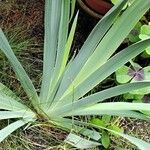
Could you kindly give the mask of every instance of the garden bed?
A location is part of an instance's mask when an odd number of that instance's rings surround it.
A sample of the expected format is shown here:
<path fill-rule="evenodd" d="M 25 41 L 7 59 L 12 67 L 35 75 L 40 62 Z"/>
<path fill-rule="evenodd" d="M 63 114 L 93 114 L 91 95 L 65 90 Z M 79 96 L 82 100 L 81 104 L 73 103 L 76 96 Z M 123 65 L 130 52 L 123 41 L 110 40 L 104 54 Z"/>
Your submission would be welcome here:
<path fill-rule="evenodd" d="M 9 1 L 0 1 L 0 27 L 5 31 L 8 38 L 11 42 L 11 46 L 15 49 L 15 53 L 23 65 L 27 72 L 31 78 L 38 92 L 40 87 L 42 73 L 43 53 L 44 25 L 43 21 L 44 11 L 44 0 L 11 0 Z M 65 150 L 66 146 L 63 141 L 66 137 L 67 133 L 58 129 L 55 129 L 51 127 L 40 127 L 40 121 L 39 123 L 25 131 L 21 132 L 17 131 L 4 141 L 5 142 L 0 143 L 0 150 L 10 149 L 11 150 L 15 149 L 19 150 L 26 149 L 37 150 L 60 149 Z M 76 55 L 90 33 L 98 21 L 98 20 L 90 16 L 80 8 L 80 7 L 77 3 L 76 12 L 79 8 L 80 13 L 79 14 L 78 22 L 73 44 L 71 50 L 71 56 Z M 114 117 L 112 121 L 117 120 L 118 126 L 124 128 L 125 132 L 135 136 L 140 137 L 146 141 L 150 142 L 150 123 L 142 121 L 136 119 L 120 118 Z M 30 103 L 26 101 L 26 96 L 15 75 L 8 63 L 6 58 L 0 56 L 0 81 L 6 84 L 10 89 L 14 90 L 18 95 L 24 99 L 24 103 Z M 125 140 L 120 140 L 120 138 L 110 135 L 111 139 L 110 150 L 117 150 L 117 145 L 122 148 L 125 148 L 131 150 L 136 148 L 129 144 L 127 144 Z M 104 81 L 101 85 L 99 85 L 91 92 L 95 92 L 116 85 L 116 80 L 112 74 L 109 79 Z M 149 58 L 144 58 L 139 56 L 136 60 L 142 67 L 149 66 L 150 64 Z M 118 101 L 124 97 L 120 96 L 119 97 L 113 98 L 108 101 Z M 148 93 L 144 98 L 145 102 L 150 102 Z M 117 50 L 119 51 L 126 46 L 130 43 L 125 43 Z M 149 12 L 146 16 L 149 21 Z M 1 125 L 10 123 L 6 121 Z M 104 149 L 100 145 L 99 149 Z M 17 42 L 19 41 L 22 43 L 21 45 Z"/>

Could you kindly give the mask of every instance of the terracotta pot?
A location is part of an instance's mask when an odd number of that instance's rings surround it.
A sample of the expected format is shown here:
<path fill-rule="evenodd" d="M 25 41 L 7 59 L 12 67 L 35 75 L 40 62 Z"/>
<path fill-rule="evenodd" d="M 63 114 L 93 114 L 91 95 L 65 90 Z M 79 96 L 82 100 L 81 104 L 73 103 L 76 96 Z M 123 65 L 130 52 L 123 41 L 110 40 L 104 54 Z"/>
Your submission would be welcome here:
<path fill-rule="evenodd" d="M 97 18 L 100 18 L 109 11 L 112 7 L 113 6 L 109 0 L 78 0 L 79 3 L 82 8 L 91 15 Z"/>
<path fill-rule="evenodd" d="M 112 5 L 112 4 L 107 1 L 103 0 L 85 0 L 86 4 L 92 9 L 97 12 L 103 15 L 105 14 L 111 9 Z"/>

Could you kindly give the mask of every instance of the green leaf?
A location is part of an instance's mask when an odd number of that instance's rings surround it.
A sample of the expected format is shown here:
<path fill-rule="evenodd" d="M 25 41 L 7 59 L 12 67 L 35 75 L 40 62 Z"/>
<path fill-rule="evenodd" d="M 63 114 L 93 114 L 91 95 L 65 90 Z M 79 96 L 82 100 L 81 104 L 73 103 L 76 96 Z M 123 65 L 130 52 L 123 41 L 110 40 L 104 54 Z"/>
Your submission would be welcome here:
<path fill-rule="evenodd" d="M 105 110 L 117 111 L 126 110 L 130 110 L 141 111 L 139 110 L 149 111 L 150 109 L 150 104 L 146 103 L 136 103 L 120 102 L 110 102 L 106 103 L 96 104 L 94 105 L 80 110 L 75 110 L 72 112 L 76 114 L 77 111 L 78 115 L 79 115 L 81 111 L 81 114 L 85 112 L 85 114 L 89 114 L 90 116 L 90 112 L 96 113 L 97 114 L 102 111 Z"/>
<path fill-rule="evenodd" d="M 148 25 L 143 25 L 141 28 L 141 29 L 140 33 L 139 38 L 143 40 L 149 38 L 150 36 L 150 24 Z M 146 48 L 146 52 L 149 56 L 150 54 L 150 47 Z"/>
<path fill-rule="evenodd" d="M 59 115 L 65 115 L 69 112 L 73 112 L 71 111 L 76 110 L 84 108 L 90 106 L 99 102 L 101 102 L 112 97 L 127 93 L 136 89 L 136 90 L 139 89 L 143 88 L 148 87 L 150 86 L 150 83 L 148 82 L 139 82 L 135 83 L 130 83 L 122 85 L 121 85 L 107 89 L 97 93 L 91 95 L 74 102 L 73 102 L 69 104 L 67 104 L 58 108 L 52 112 L 51 113 L 51 109 L 48 113 L 49 114 L 53 113 Z"/>
<path fill-rule="evenodd" d="M 92 118 L 90 122 L 90 123 L 94 124 L 98 126 L 101 126 L 106 127 L 107 124 L 102 120 L 97 118 Z"/>
<path fill-rule="evenodd" d="M 121 1 L 122 0 L 111 0 L 111 2 L 115 5 Z M 133 2 L 135 0 L 128 0 L 128 3 L 124 8 L 124 10 L 127 6 L 128 5 L 130 6 Z"/>
<path fill-rule="evenodd" d="M 68 56 L 72 42 L 74 36 L 75 28 L 76 28 L 77 16 L 74 22 L 74 26 L 71 32 L 71 39 L 67 50 L 66 48 L 66 44 L 68 40 L 68 32 L 69 26 L 70 4 L 70 0 L 67 1 L 63 0 L 62 4 L 61 13 L 59 28 L 58 43 L 57 54 L 55 67 L 54 71 L 53 78 L 52 80 L 56 80 L 56 83 L 58 79 L 62 73 L 65 66 L 66 64 L 66 62 L 64 62 L 64 58 L 65 56 L 67 60 L 68 58 Z M 66 59 L 65 61 L 67 61 Z M 62 67 L 63 69 L 61 69 Z"/>
<path fill-rule="evenodd" d="M 25 111 L 29 110 L 29 108 L 17 101 L 12 98 L 9 97 L 5 95 L 0 94 L 0 109 L 10 110 L 15 111 L 22 111 L 20 110 Z"/>
<path fill-rule="evenodd" d="M 142 95 L 134 95 L 134 99 L 138 101 L 138 100 L 141 101 L 142 101 L 142 100 L 144 96 Z"/>
<path fill-rule="evenodd" d="M 87 78 L 84 82 L 80 83 L 77 87 L 72 84 L 72 88 L 71 86 L 61 99 L 59 99 L 58 107 L 70 102 L 71 103 L 73 103 L 71 102 L 79 99 L 79 98 L 83 96 L 94 87 L 105 79 L 119 68 L 121 67 L 130 60 L 142 52 L 150 43 L 150 39 L 146 39 L 148 40 L 138 42 L 138 43 L 132 45 L 118 53 L 111 58 L 103 65 Z"/>
<path fill-rule="evenodd" d="M 80 71 L 82 67 L 83 67 L 85 63 L 91 55 L 97 46 L 99 42 L 103 39 L 103 37 L 109 29 L 114 22 L 116 18 L 117 18 L 121 11 L 121 10 L 126 2 L 128 0 L 125 0 L 123 1 L 114 7 L 103 17 L 92 31 L 89 36 L 80 50 L 78 55 L 75 57 L 74 61 L 72 61 L 66 70 L 63 76 L 63 78 L 59 88 L 55 97 L 55 103 L 52 104 L 55 105 L 60 98 L 61 97 L 72 82 L 76 76 Z"/>
<path fill-rule="evenodd" d="M 117 125 L 110 125 L 112 126 L 108 126 L 107 128 L 117 132 L 121 133 L 125 132 L 123 131 L 125 130 Z"/>
<path fill-rule="evenodd" d="M 111 130 L 107 128 L 96 126 L 94 127 L 99 128 L 101 128 L 106 130 L 112 133 L 120 136 L 126 139 L 131 142 L 131 143 L 135 145 L 141 150 L 148 150 L 150 146 L 150 143 L 148 143 L 144 141 L 139 139 L 126 134 L 124 134 Z"/>
<path fill-rule="evenodd" d="M 150 47 L 146 48 L 146 52 L 149 56 L 150 54 Z"/>
<path fill-rule="evenodd" d="M 21 99 L 14 94 L 16 93 L 13 92 L 3 84 L 1 82 L 0 85 L 0 95 L 1 95 L 15 99 L 16 101 L 20 101 L 21 103 Z"/>
<path fill-rule="evenodd" d="M 116 74 L 116 78 L 117 82 L 122 84 L 125 83 L 129 82 L 132 78 L 132 77 L 128 75 L 128 72 L 130 68 L 126 66 L 124 66 L 120 68 L 114 73 Z"/>
<path fill-rule="evenodd" d="M 119 0 L 112 0 L 110 1 L 114 4 L 116 4 L 121 1 Z"/>
<path fill-rule="evenodd" d="M 140 150 L 148 150 L 150 146 L 150 143 L 148 143 L 144 141 L 134 137 L 130 136 L 126 134 L 121 134 L 119 133 L 119 135 L 128 140 L 133 144 L 137 146 Z M 117 134 L 118 134 L 118 133 L 114 132 Z"/>
<path fill-rule="evenodd" d="M 150 66 L 146 66 L 148 67 L 144 67 L 145 79 L 143 80 L 147 81 L 150 81 Z"/>
<path fill-rule="evenodd" d="M 59 64 L 55 69 L 57 70 L 55 70 L 53 79 L 51 88 L 50 89 L 49 94 L 48 98 L 49 97 L 48 103 L 50 103 L 51 104 L 53 99 L 51 98 L 54 96 L 59 84 L 58 85 L 60 77 L 62 76 L 66 66 L 68 60 L 69 54 L 73 40 L 76 28 L 78 16 L 78 12 L 75 17 L 74 22 L 73 22 L 71 30 L 67 40 L 66 44 L 64 48 L 63 53 L 61 53 L 61 60 L 59 57 L 58 61 L 59 59 Z"/>
<path fill-rule="evenodd" d="M 103 103 L 97 104 L 91 106 L 76 110 L 72 110 L 72 112 L 67 112 L 65 116 L 75 116 L 92 115 L 108 115 L 124 117 L 129 117 L 142 119 L 146 120 L 150 120 L 150 118 L 144 115 L 137 112 L 135 111 L 150 111 L 150 104 L 142 103 L 135 103 L 119 102 L 111 102 L 107 103 Z"/>
<path fill-rule="evenodd" d="M 139 35 L 140 33 L 140 31 L 142 24 L 141 22 L 138 22 L 135 27 L 134 27 L 130 33 L 127 38 L 128 38 L 130 42 L 134 43 L 140 41 Z"/>
<path fill-rule="evenodd" d="M 133 4 L 129 7 L 127 9 L 117 20 L 110 29 L 107 33 L 103 38 L 102 40 L 98 45 L 93 53 L 88 59 L 84 66 L 78 75 L 75 80 L 72 81 L 72 86 L 66 91 L 64 95 L 74 90 L 74 87 L 76 87 L 83 83 L 83 82 L 88 80 L 88 82 L 90 77 L 91 79 L 91 75 L 98 70 L 99 70 L 100 66 L 102 66 L 112 55 L 127 36 L 137 23 L 140 19 L 150 7 L 150 1 L 137 0 L 139 1 L 134 1 Z M 79 91 L 81 91 L 83 87 L 80 89 L 76 89 Z M 124 27 L 124 30 L 122 30 L 122 27 Z M 84 87 L 87 87 L 87 85 L 84 85 Z M 144 47 L 147 48 L 148 46 Z M 82 61 L 82 60 L 83 59 L 79 60 Z M 115 62 L 114 60 L 113 64 Z"/>
<path fill-rule="evenodd" d="M 38 109 L 38 104 L 39 100 L 37 94 L 37 93 L 32 83 L 32 82 L 25 71 L 20 63 L 14 54 L 7 40 L 7 39 L 1 29 L 0 30 L 0 48 L 4 54 L 5 54 L 12 66 L 16 74 L 22 85 L 22 86 L 27 94 L 29 99 L 30 99 L 34 106 L 35 107 Z"/>
<path fill-rule="evenodd" d="M 0 120 L 6 119 L 17 118 L 25 118 L 23 119 L 31 118 L 29 119 L 34 118 L 35 118 L 35 114 L 30 111 L 24 111 L 20 110 L 22 111 L 15 111 L 17 112 L 13 111 L 0 111 Z"/>
<path fill-rule="evenodd" d="M 146 37 L 146 34 L 148 39 L 150 32 L 150 25 L 143 25 L 141 28 L 141 29 L 140 33 L 143 34 L 139 36 L 142 37 L 140 36 L 145 35 Z M 141 39 L 142 39 L 142 38 L 141 37 Z"/>
<path fill-rule="evenodd" d="M 134 95 L 129 93 L 125 93 L 123 96 L 123 97 L 125 100 L 134 99 Z"/>
<path fill-rule="evenodd" d="M 120 136 L 126 139 L 131 142 L 131 143 L 135 145 L 141 150 L 146 150 L 150 147 L 150 143 L 148 143 L 144 141 L 129 135 L 117 132 L 107 128 L 100 126 L 102 127 L 95 125 L 83 122 L 78 122 L 78 124 L 89 126 L 91 126 L 98 129 L 103 129 L 108 131 L 112 133 Z"/>
<path fill-rule="evenodd" d="M 127 100 L 135 100 L 137 103 L 137 101 L 141 101 L 142 102 L 143 95 L 139 95 L 127 93 L 123 95 L 123 98 Z"/>
<path fill-rule="evenodd" d="M 74 14 L 76 4 L 76 0 L 71 0 L 71 11 L 70 20 L 71 20 Z"/>
<path fill-rule="evenodd" d="M 103 146 L 107 149 L 109 147 L 110 143 L 110 138 L 108 132 L 107 132 L 103 130 L 102 132 L 102 136 L 101 141 Z"/>
<path fill-rule="evenodd" d="M 70 33 L 68 37 L 67 44 L 66 42 L 65 47 L 63 57 L 61 64 L 60 72 L 59 76 L 63 73 L 68 60 L 69 54 L 72 44 L 75 32 L 77 24 L 78 14 L 78 12 L 75 17 L 74 21 L 72 25 L 72 27 L 70 31 Z"/>
<path fill-rule="evenodd" d="M 104 115 L 103 114 L 102 119 L 106 124 L 109 124 L 111 120 L 111 116 L 109 115 Z"/>
<path fill-rule="evenodd" d="M 15 122 L 0 130 L 0 142 L 1 142 L 8 136 L 17 129 L 24 125 L 28 123 L 28 121 L 23 120 L 19 120 Z"/>
<path fill-rule="evenodd" d="M 0 84 L 0 109 L 9 110 L 15 111 L 19 111 L 20 113 L 24 113 L 24 115 L 29 112 L 31 113 L 32 111 L 26 106 L 21 103 L 21 99 L 14 94 L 16 93 L 14 93 L 4 85 L 1 83 Z"/>
<path fill-rule="evenodd" d="M 88 140 L 79 136 L 72 133 L 70 133 L 65 140 L 66 143 L 71 144 L 71 145 L 80 149 L 83 149 L 92 148 L 100 145 L 100 143 Z"/>
<path fill-rule="evenodd" d="M 141 111 L 142 113 L 149 116 L 150 118 L 150 111 Z"/>
<path fill-rule="evenodd" d="M 53 119 L 56 123 L 56 125 L 66 129 L 68 130 L 66 131 L 70 130 L 68 131 L 73 131 L 77 133 L 78 134 L 80 134 L 91 139 L 98 141 L 101 137 L 99 133 L 98 131 L 97 133 L 97 131 L 93 129 L 89 129 L 83 126 L 79 126 L 76 124 L 76 120 L 69 119 L 63 118 L 56 118 L 56 117 Z"/>
<path fill-rule="evenodd" d="M 52 76 L 54 69 L 56 57 L 56 53 L 58 44 L 59 28 L 60 22 L 61 13 L 62 1 L 64 4 L 64 1 L 56 0 L 46 0 L 45 3 L 45 28 L 44 45 L 44 50 L 43 73 L 41 90 L 40 95 L 40 99 L 42 103 L 45 103 L 47 101 L 48 95 L 49 92 L 52 79 Z M 65 37 L 64 38 L 65 40 Z"/>

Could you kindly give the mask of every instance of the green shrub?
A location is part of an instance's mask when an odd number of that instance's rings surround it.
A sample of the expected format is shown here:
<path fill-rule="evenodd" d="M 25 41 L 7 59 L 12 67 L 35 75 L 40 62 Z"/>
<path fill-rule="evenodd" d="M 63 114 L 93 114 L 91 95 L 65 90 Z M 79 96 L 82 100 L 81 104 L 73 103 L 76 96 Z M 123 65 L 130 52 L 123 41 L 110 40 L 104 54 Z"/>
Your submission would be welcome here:
<path fill-rule="evenodd" d="M 48 124 L 52 124 L 65 130 L 72 131 L 68 136 L 65 141 L 79 148 L 87 148 L 96 146 L 101 144 L 97 142 L 100 138 L 99 132 L 90 129 L 89 127 L 101 128 L 123 137 L 139 147 L 140 149 L 147 150 L 150 146 L 149 144 L 141 140 L 122 133 L 117 132 L 114 130 L 81 121 L 80 119 L 72 116 L 103 115 L 112 115 L 117 116 L 138 118 L 140 119 L 149 120 L 149 117 L 141 112 L 150 110 L 150 104 L 117 102 L 101 102 L 112 97 L 126 93 L 133 90 L 136 90 L 150 86 L 150 81 L 142 82 L 129 83 L 104 90 L 91 95 L 85 96 L 85 94 L 130 60 L 139 54 L 150 45 L 150 39 L 146 39 L 128 47 L 111 57 L 119 46 L 144 14 L 150 7 L 150 1 L 141 0 L 135 1 L 122 13 L 122 9 L 128 0 L 123 0 L 111 9 L 99 22 L 88 37 L 77 56 L 68 61 L 69 53 L 73 39 L 78 17 L 78 12 L 75 17 L 69 35 L 68 32 L 71 15 L 72 16 L 74 8 L 74 0 L 45 0 L 45 26 L 44 49 L 43 74 L 40 95 L 38 95 L 35 88 L 27 74 L 13 52 L 2 30 L 0 30 L 0 48 L 4 54 L 5 54 L 13 68 L 16 75 L 28 97 L 28 100 L 32 102 L 33 110 L 21 103 L 21 99 L 1 83 L 0 86 L 0 120 L 7 119 L 16 118 L 16 121 L 8 125 L 4 128 L 0 130 L 0 141 L 2 141 L 10 134 L 17 129 L 26 124 L 31 123 L 40 118 L 45 119 Z M 79 134 L 89 138 L 87 139 L 80 137 Z M 73 134 L 78 132 L 78 135 Z"/>

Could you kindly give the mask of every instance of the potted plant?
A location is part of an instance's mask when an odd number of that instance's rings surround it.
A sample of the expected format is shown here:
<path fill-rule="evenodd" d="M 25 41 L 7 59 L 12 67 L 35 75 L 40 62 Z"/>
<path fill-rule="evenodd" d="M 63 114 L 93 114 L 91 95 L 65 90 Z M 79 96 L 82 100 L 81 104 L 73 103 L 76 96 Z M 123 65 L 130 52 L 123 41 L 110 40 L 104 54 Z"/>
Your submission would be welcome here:
<path fill-rule="evenodd" d="M 113 5 L 111 2 L 111 0 L 78 0 L 79 3 L 82 8 L 91 15 L 97 18 L 100 18 L 104 15 L 110 10 Z"/>

